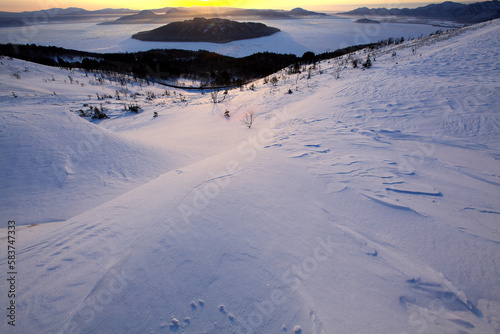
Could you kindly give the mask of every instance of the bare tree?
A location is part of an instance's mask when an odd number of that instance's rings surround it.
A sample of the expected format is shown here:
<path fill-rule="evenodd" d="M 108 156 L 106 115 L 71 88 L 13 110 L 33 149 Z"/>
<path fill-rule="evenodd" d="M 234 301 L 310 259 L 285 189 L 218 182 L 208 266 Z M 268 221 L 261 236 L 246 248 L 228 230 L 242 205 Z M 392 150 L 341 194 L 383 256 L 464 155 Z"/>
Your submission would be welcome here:
<path fill-rule="evenodd" d="M 211 94 L 211 98 L 214 104 L 218 103 L 218 90 L 214 90 L 216 91 L 212 91 Z"/>
<path fill-rule="evenodd" d="M 214 104 L 216 104 L 224 101 L 226 98 L 228 94 L 228 92 L 226 89 L 223 94 L 223 98 L 220 100 L 218 99 L 219 93 L 219 91 L 217 90 L 213 90 L 215 91 L 211 92 L 211 98 Z"/>
<path fill-rule="evenodd" d="M 249 111 L 251 112 L 247 112 L 244 117 L 241 121 L 242 124 L 250 129 L 252 129 L 251 128 L 256 117 L 256 115 L 254 111 Z"/>
<path fill-rule="evenodd" d="M 342 67 L 341 66 L 337 67 L 334 71 L 333 76 L 334 74 L 335 79 L 339 79 L 340 77 L 340 75 L 342 71 Z"/>

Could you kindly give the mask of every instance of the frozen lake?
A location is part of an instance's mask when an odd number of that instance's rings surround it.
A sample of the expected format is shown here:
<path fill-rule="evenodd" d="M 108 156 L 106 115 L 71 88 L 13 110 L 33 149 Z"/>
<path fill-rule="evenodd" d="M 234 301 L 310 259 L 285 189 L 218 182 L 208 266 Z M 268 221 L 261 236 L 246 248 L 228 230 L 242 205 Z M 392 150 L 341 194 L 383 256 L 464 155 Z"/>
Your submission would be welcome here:
<path fill-rule="evenodd" d="M 328 19 L 264 20 L 258 20 L 267 25 L 279 28 L 282 32 L 266 37 L 248 40 L 237 41 L 225 44 L 202 43 L 158 42 L 146 42 L 134 40 L 130 38 L 136 32 L 153 29 L 162 24 L 122 25 L 98 25 L 94 22 L 67 24 L 48 24 L 18 28 L 0 28 L 0 43 L 9 43 L 51 45 L 67 48 L 100 53 L 145 51 L 158 48 L 167 49 L 207 50 L 230 56 L 241 57 L 258 52 L 292 53 L 300 56 L 307 51 L 318 53 L 331 51 L 348 46 L 373 42 L 391 37 L 417 37 L 422 34 L 425 36 L 439 29 L 432 25 L 393 23 L 369 24 L 359 24 L 350 19 L 336 18 Z"/>

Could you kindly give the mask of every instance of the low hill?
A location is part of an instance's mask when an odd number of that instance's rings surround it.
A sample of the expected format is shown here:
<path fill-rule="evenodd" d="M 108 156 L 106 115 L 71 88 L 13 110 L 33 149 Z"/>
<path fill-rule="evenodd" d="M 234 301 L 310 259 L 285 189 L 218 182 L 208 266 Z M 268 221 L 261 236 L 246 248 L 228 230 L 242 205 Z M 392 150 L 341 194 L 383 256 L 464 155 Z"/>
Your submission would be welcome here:
<path fill-rule="evenodd" d="M 359 19 L 355 21 L 356 23 L 373 24 L 380 24 L 380 22 L 379 21 L 365 18 L 361 18 L 363 19 Z"/>
<path fill-rule="evenodd" d="M 139 13 L 125 16 L 118 18 L 117 21 L 139 20 L 148 20 L 157 16 L 158 15 L 149 10 L 144 10 L 140 12 Z"/>
<path fill-rule="evenodd" d="M 179 22 L 174 22 L 158 28 L 149 31 L 145 31 L 134 34 L 132 38 L 143 41 L 183 42 L 198 42 L 227 43 L 232 41 L 262 37 L 271 35 L 280 31 L 279 28 L 269 27 L 262 23 L 246 22 L 242 23 L 225 19 L 213 18 L 215 19 L 195 18 L 196 19 Z"/>
<path fill-rule="evenodd" d="M 295 8 L 290 11 L 289 14 L 293 16 L 329 16 L 328 14 L 309 11 L 299 7 L 300 8 Z"/>

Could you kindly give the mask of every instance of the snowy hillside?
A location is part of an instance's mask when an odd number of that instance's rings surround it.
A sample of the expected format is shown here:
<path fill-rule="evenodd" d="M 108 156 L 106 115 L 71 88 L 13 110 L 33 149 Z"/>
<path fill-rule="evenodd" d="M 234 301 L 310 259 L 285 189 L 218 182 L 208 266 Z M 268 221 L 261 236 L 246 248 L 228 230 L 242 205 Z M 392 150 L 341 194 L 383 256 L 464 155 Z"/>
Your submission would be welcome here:
<path fill-rule="evenodd" d="M 16 220 L 17 269 L 15 328 L 3 320 L 1 333 L 439 333 L 500 333 L 500 104 L 499 65 L 500 21 L 496 21 L 374 51 L 365 51 L 311 66 L 298 75 L 283 71 L 251 86 L 219 94 L 220 103 L 214 104 L 210 93 L 186 92 L 123 79 L 121 84 L 94 76 L 4 58 L 0 59 L 0 164 L 1 220 L 0 269 L 7 274 L 7 220 Z M 90 107 L 104 109 L 109 118 L 98 120 L 77 116 L 81 111 L 91 113 Z M 1 306 L 9 306 L 9 281 L 0 280 Z M 257 116 L 250 130 L 240 122 L 252 110 Z M 143 107 L 139 113 L 123 110 L 136 105 Z M 373 66 L 362 67 L 369 56 Z"/>

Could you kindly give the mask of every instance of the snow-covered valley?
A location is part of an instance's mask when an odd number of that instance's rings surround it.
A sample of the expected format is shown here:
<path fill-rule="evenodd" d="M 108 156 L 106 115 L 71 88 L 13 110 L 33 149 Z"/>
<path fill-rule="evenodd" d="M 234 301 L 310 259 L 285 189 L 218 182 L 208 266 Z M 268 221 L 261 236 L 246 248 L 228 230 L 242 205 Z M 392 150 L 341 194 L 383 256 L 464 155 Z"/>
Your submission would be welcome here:
<path fill-rule="evenodd" d="M 14 59 L 0 58 L 0 213 L 0 270 L 4 276 L 8 271 L 8 220 L 16 220 L 16 327 L 10 326 L 5 316 L 0 328 L 6 333 L 410 333 L 500 333 L 500 106 L 499 62 L 500 20 L 486 23 L 377 50 L 369 50 L 310 66 L 301 74 L 276 73 L 276 79 L 229 91 L 222 102 L 214 104 L 210 92 L 203 94 L 132 82 L 123 85 L 82 72 L 51 68 Z M 90 106 L 105 109 L 108 119 L 94 120 L 78 117 L 79 110 L 89 111 Z M 9 280 L 0 280 L 1 308 L 8 308 Z M 257 115 L 250 130 L 240 122 L 251 110 Z M 130 104 L 143 107 L 139 113 L 124 111 Z M 369 55 L 373 67 L 362 67 Z M 360 65 L 353 69 L 353 59 L 360 59 Z"/>

